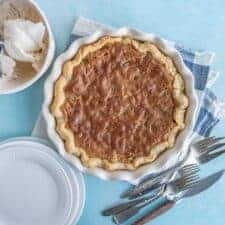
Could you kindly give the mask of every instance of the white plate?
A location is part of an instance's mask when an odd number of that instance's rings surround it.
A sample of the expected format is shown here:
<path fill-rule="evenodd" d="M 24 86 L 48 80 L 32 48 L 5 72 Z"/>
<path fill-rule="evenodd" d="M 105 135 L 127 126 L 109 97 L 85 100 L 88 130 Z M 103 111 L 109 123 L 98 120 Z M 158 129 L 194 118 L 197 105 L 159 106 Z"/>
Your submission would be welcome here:
<path fill-rule="evenodd" d="M 150 33 L 145 33 L 125 27 L 117 30 L 109 31 L 99 31 L 87 37 L 81 38 L 72 43 L 70 47 L 61 55 L 56 59 L 51 73 L 48 77 L 45 84 L 44 91 L 45 98 L 43 105 L 43 113 L 47 126 L 47 132 L 50 139 L 57 147 L 60 154 L 83 172 L 94 175 L 101 178 L 110 180 L 112 179 L 125 180 L 136 184 L 140 179 L 146 175 L 159 173 L 176 165 L 186 157 L 188 153 L 188 147 L 190 143 L 196 116 L 198 104 L 197 98 L 194 87 L 194 76 L 191 72 L 185 65 L 180 54 L 171 43 L 162 38 Z M 54 84 L 60 75 L 65 62 L 73 58 L 79 48 L 83 45 L 95 42 L 97 40 L 104 35 L 117 36 L 130 36 L 135 39 L 143 41 L 148 41 L 155 44 L 161 51 L 173 59 L 177 69 L 182 74 L 185 81 L 185 86 L 189 99 L 189 105 L 186 117 L 186 128 L 180 132 L 176 140 L 175 146 L 168 151 L 165 151 L 158 159 L 153 162 L 142 166 L 132 171 L 125 170 L 113 171 L 108 171 L 102 168 L 86 168 L 81 162 L 79 157 L 67 153 L 64 147 L 64 143 L 56 131 L 55 119 L 50 112 L 49 107 L 52 101 L 53 95 Z"/>
<path fill-rule="evenodd" d="M 80 173 L 70 168 L 50 147 L 46 145 L 45 141 L 35 138 L 16 138 L 0 143 L 0 178 L 1 182 L 0 189 L 0 222 L 4 224 L 15 225 L 69 225 L 76 224 L 83 210 L 85 190 L 83 179 Z"/>

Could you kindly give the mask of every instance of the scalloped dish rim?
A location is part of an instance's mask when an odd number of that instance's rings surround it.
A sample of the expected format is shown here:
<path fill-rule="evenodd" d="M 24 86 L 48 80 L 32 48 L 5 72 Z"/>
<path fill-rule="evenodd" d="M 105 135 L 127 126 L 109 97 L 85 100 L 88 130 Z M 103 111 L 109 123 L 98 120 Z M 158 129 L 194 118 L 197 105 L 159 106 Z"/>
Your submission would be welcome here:
<path fill-rule="evenodd" d="M 64 158 L 83 172 L 94 175 L 105 180 L 124 180 L 133 183 L 137 183 L 140 179 L 142 177 L 148 174 L 157 174 L 175 165 L 184 159 L 188 153 L 188 146 L 191 141 L 191 136 L 193 129 L 198 107 L 198 102 L 194 87 L 194 77 L 190 70 L 186 67 L 180 54 L 169 42 L 153 34 L 145 33 L 125 27 L 112 31 L 99 31 L 89 36 L 75 40 L 67 50 L 56 59 L 51 72 L 44 85 L 44 101 L 42 109 L 47 126 L 47 133 L 50 139 L 56 146 L 59 152 Z M 52 101 L 54 83 L 60 75 L 62 70 L 63 64 L 75 55 L 80 46 L 97 41 L 101 37 L 106 35 L 113 36 L 129 36 L 135 39 L 143 41 L 149 41 L 156 45 L 160 50 L 171 58 L 185 81 L 185 86 L 186 92 L 189 98 L 189 105 L 185 119 L 186 123 L 185 129 L 181 131 L 177 137 L 174 147 L 169 150 L 171 151 L 166 151 L 161 155 L 152 163 L 141 166 L 135 170 L 123 170 L 111 171 L 101 168 L 91 168 L 85 167 L 77 156 L 69 154 L 65 150 L 63 141 L 55 129 L 56 122 L 54 116 L 50 113 L 49 107 Z"/>

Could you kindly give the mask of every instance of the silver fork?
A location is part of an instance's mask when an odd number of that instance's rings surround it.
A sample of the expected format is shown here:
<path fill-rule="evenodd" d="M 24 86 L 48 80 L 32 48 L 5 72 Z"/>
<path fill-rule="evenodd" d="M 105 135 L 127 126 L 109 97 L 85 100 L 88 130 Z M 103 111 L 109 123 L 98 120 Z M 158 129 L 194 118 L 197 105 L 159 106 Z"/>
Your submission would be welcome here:
<path fill-rule="evenodd" d="M 219 142 L 225 138 L 223 137 L 218 137 L 220 138 L 213 137 L 209 137 L 204 139 L 197 142 L 190 147 L 190 151 L 195 154 L 195 158 L 199 164 L 203 164 L 208 162 L 223 154 L 225 150 L 217 151 L 219 152 L 213 152 L 220 148 L 224 146 L 225 146 L 225 143 L 223 143 Z M 155 176 L 148 177 L 138 185 L 122 193 L 121 198 L 127 198 L 125 197 L 134 198 L 140 195 L 144 192 L 158 186 L 161 180 L 162 181 L 165 177 L 169 176 L 174 173 L 177 169 L 183 165 L 187 158 L 186 158 L 178 164 L 162 172 L 156 176 L 154 177 Z"/>
<path fill-rule="evenodd" d="M 191 150 L 199 155 L 200 155 L 214 151 L 224 146 L 225 146 L 225 143 L 220 143 L 221 140 L 225 139 L 225 137 L 219 137 L 217 138 L 213 136 L 214 137 L 209 137 L 204 139 L 197 142 L 192 145 Z"/>
<path fill-rule="evenodd" d="M 162 174 L 150 180 L 146 180 L 146 182 L 143 182 L 129 190 L 123 193 L 122 194 L 121 196 L 122 198 L 129 197 L 129 199 L 133 199 L 138 197 L 153 190 L 161 185 L 162 185 L 163 181 L 165 177 L 165 174 Z M 178 169 L 178 171 L 177 171 L 180 176 L 182 176 L 186 174 L 198 172 L 199 170 L 199 166 L 196 164 L 187 164 Z M 173 175 L 174 171 L 172 169 L 169 174 L 169 171 L 166 175 L 167 177 L 171 177 Z M 169 180 L 168 178 L 167 180 Z"/>
<path fill-rule="evenodd" d="M 225 138 L 222 137 L 218 138 L 212 137 L 205 139 L 194 144 L 193 148 L 194 147 L 198 149 L 198 151 L 196 151 L 197 155 L 196 156 L 196 160 L 197 160 L 199 164 L 204 164 L 216 158 L 225 153 L 225 149 L 224 149 L 217 151 L 220 148 L 224 146 L 225 146 L 225 143 L 220 143 L 218 142 Z"/>
<path fill-rule="evenodd" d="M 146 201 L 149 203 L 153 201 L 159 197 L 163 192 L 167 184 L 169 185 L 173 185 L 180 182 L 180 180 L 185 180 L 190 178 L 194 178 L 196 177 L 198 172 L 199 172 L 199 168 L 198 165 L 194 164 L 190 165 L 187 165 L 181 168 L 179 171 L 180 178 L 177 179 L 170 182 L 165 183 L 161 184 L 154 194 L 134 200 L 119 204 L 118 204 L 115 206 L 105 209 L 102 213 L 102 215 L 107 216 L 120 213 L 121 212 L 131 207 Z"/>
<path fill-rule="evenodd" d="M 172 193 L 173 194 L 178 194 L 190 188 L 198 183 L 199 179 L 199 178 L 198 174 L 188 174 L 176 180 L 162 186 L 162 187 L 158 194 L 152 198 L 147 199 L 140 203 L 130 207 L 129 208 L 118 213 L 114 215 L 113 216 L 113 220 L 116 224 L 120 224 L 126 221 L 138 213 L 140 210 L 141 209 L 146 206 L 153 201 L 164 195 L 168 192 Z"/>
<path fill-rule="evenodd" d="M 225 149 L 211 153 L 206 153 L 202 155 L 199 156 L 198 159 L 197 159 L 200 164 L 203 164 L 208 162 L 216 158 L 225 153 Z"/>

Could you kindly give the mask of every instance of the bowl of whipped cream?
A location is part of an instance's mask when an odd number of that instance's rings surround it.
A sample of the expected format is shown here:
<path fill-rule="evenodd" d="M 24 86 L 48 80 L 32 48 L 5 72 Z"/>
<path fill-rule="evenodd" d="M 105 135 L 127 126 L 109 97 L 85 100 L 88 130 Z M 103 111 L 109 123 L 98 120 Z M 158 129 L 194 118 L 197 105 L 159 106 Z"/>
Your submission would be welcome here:
<path fill-rule="evenodd" d="M 52 31 L 46 17 L 43 12 L 33 0 L 2 0 L 0 3 L 0 94 L 9 94 L 21 91 L 32 85 L 36 81 L 47 71 L 54 57 L 55 47 L 55 43 Z"/>

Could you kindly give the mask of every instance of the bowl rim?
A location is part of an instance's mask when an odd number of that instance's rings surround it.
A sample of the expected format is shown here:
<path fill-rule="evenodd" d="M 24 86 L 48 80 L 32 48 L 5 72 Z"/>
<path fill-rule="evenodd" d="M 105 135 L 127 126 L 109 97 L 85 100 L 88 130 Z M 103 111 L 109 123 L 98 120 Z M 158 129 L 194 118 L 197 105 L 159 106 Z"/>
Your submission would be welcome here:
<path fill-rule="evenodd" d="M 55 53 L 56 46 L 54 36 L 50 25 L 46 16 L 43 11 L 34 0 L 26 0 L 29 2 L 34 6 L 39 13 L 44 22 L 45 25 L 47 29 L 48 35 L 48 51 L 46 56 L 45 57 L 44 63 L 41 68 L 39 72 L 31 79 L 23 83 L 17 87 L 12 89 L 1 91 L 0 90 L 0 95 L 11 94 L 19 92 L 29 87 L 42 77 L 46 71 L 47 71 L 53 60 Z"/>
<path fill-rule="evenodd" d="M 81 171 L 96 176 L 105 180 L 124 180 L 133 183 L 137 183 L 140 179 L 146 175 L 159 173 L 181 162 L 188 154 L 188 147 L 190 143 L 198 108 L 198 100 L 194 88 L 194 76 L 190 70 L 186 67 L 180 54 L 170 42 L 152 33 L 146 33 L 125 27 L 112 31 L 106 30 L 100 30 L 89 36 L 75 40 L 67 50 L 56 59 L 51 72 L 44 85 L 44 102 L 42 107 L 43 115 L 47 125 L 47 133 L 51 141 L 56 145 L 59 152 L 65 159 L 75 166 Z M 149 41 L 156 45 L 162 52 L 172 58 L 179 72 L 182 74 L 185 81 L 185 86 L 189 99 L 189 105 L 186 117 L 186 126 L 184 130 L 179 133 L 174 147 L 169 150 L 164 152 L 157 160 L 149 164 L 144 165 L 132 171 L 127 170 L 109 171 L 102 168 L 89 168 L 85 167 L 77 156 L 68 154 L 65 150 L 63 141 L 60 137 L 55 129 L 55 118 L 50 112 L 49 107 L 52 101 L 53 93 L 54 83 L 60 75 L 62 70 L 63 64 L 74 56 L 79 48 L 83 45 L 92 43 L 96 41 L 101 37 L 106 35 L 113 36 L 129 36 L 135 39 L 143 41 Z"/>

